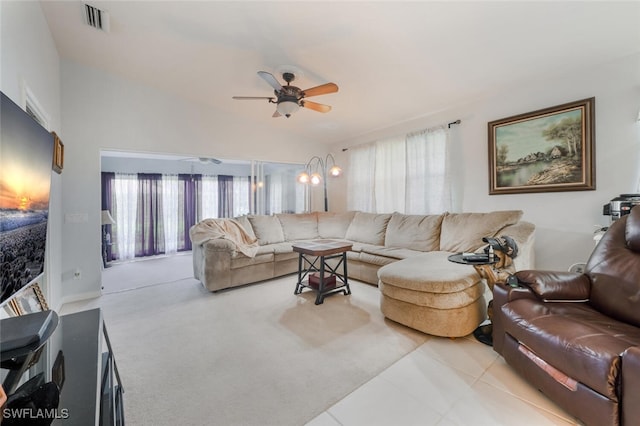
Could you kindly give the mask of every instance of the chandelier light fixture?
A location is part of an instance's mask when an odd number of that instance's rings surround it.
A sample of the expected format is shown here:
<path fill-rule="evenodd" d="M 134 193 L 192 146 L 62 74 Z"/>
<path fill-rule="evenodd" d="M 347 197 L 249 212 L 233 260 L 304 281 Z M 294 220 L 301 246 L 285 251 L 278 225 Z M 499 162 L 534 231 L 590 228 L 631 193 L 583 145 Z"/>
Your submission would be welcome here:
<path fill-rule="evenodd" d="M 339 177 L 342 173 L 342 169 L 336 165 L 334 157 L 329 153 L 324 160 L 320 157 L 314 156 L 306 163 L 304 171 L 297 175 L 297 182 L 304 184 L 309 184 L 316 186 L 323 184 L 324 196 L 324 211 L 328 211 L 327 182 L 327 177 Z"/>

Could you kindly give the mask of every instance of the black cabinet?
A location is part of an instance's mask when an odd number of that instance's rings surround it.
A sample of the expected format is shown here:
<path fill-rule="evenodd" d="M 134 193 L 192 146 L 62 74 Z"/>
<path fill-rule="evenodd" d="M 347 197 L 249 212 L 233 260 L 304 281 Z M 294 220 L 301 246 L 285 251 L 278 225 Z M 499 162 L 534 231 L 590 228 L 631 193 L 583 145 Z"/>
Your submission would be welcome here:
<path fill-rule="evenodd" d="M 46 382 L 54 381 L 60 387 L 59 402 L 57 410 L 42 411 L 10 412 L 4 409 L 2 415 L 46 415 L 53 419 L 52 424 L 68 426 L 73 425 L 85 426 L 90 425 L 125 425 L 123 395 L 124 391 L 100 308 L 61 316 L 57 327 L 43 346 L 38 349 L 39 353 L 21 378 L 22 383 L 41 374 Z"/>

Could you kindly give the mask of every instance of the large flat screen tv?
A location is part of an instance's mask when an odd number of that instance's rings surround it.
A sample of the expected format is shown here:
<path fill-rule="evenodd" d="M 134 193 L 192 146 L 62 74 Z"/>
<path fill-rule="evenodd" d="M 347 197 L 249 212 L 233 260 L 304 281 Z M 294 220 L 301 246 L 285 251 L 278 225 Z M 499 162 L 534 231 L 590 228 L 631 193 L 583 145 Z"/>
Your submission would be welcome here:
<path fill-rule="evenodd" d="M 54 136 L 4 94 L 0 92 L 1 97 L 0 114 L 0 304 L 24 287 L 41 279 L 44 267 L 53 154 Z"/>

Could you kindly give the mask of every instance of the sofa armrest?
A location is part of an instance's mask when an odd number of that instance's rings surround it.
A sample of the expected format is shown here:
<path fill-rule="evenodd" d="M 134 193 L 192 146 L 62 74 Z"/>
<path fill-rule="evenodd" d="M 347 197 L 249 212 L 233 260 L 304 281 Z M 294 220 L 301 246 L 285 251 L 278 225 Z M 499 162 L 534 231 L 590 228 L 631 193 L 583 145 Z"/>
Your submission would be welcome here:
<path fill-rule="evenodd" d="M 635 346 L 627 349 L 622 355 L 621 395 L 620 396 L 622 402 L 621 421 L 621 425 L 630 425 L 634 422 L 640 419 L 640 404 L 637 403 L 637 396 L 640 395 L 640 347 Z"/>
<path fill-rule="evenodd" d="M 212 239 L 207 241 L 202 244 L 203 249 L 210 252 L 230 252 L 234 253 L 237 251 L 237 247 L 235 243 L 229 240 L 221 238 L 216 239 Z"/>
<path fill-rule="evenodd" d="M 591 284 L 587 275 L 570 272 L 563 272 L 532 270 L 524 270 L 515 273 L 519 283 L 528 287 L 540 298 L 547 301 L 584 301 L 589 299 Z"/>
<path fill-rule="evenodd" d="M 215 291 L 226 288 L 231 287 L 231 262 L 236 253 L 236 248 L 234 243 L 228 240 L 222 239 L 214 239 L 206 241 L 202 244 L 193 244 L 192 250 L 194 277 L 200 281 L 209 291 Z"/>

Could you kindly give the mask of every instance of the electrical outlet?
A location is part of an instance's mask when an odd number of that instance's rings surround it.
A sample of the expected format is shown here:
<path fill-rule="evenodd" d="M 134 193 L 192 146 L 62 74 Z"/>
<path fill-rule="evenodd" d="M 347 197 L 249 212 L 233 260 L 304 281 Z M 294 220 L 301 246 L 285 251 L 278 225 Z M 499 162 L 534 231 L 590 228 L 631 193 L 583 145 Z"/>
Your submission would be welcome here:
<path fill-rule="evenodd" d="M 73 279 L 76 280 L 80 280 L 81 278 L 81 270 L 78 268 L 76 268 L 74 272 Z"/>

